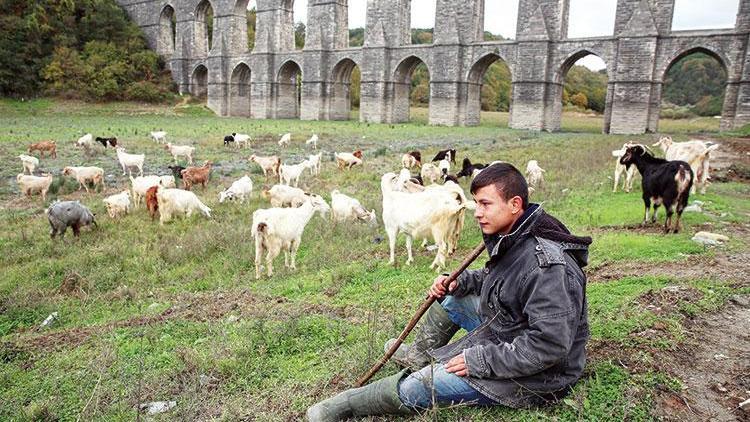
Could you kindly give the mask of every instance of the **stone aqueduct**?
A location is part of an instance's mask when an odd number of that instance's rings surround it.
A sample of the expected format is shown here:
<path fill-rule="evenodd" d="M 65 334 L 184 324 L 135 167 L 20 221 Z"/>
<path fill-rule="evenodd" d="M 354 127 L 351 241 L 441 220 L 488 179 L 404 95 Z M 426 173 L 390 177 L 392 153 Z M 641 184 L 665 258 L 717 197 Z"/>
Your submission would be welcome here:
<path fill-rule="evenodd" d="M 699 50 L 714 57 L 725 67 L 728 78 L 720 128 L 729 129 L 750 123 L 750 0 L 740 0 L 735 28 L 717 30 L 671 31 L 675 0 L 618 0 L 613 36 L 575 39 L 567 38 L 569 0 L 520 0 L 516 38 L 508 41 L 483 41 L 484 0 L 437 0 L 433 45 L 410 44 L 410 0 L 368 0 L 364 47 L 349 47 L 347 0 L 308 0 L 308 20 L 304 50 L 294 50 L 293 0 L 257 0 L 256 45 L 250 52 L 247 46 L 246 12 L 248 0 L 116 0 L 145 32 L 149 45 L 165 58 L 180 91 L 207 96 L 208 106 L 218 114 L 259 118 L 298 118 L 312 120 L 348 120 L 350 113 L 349 89 L 352 71 L 357 65 L 361 72 L 360 121 L 392 123 L 409 120 L 409 92 L 411 73 L 420 62 L 427 66 L 430 76 L 429 123 L 443 125 L 475 125 L 479 123 L 481 80 L 487 68 L 497 60 L 504 60 L 512 73 L 510 127 L 550 131 L 560 129 L 562 84 L 567 70 L 581 57 L 594 53 L 606 62 L 608 77 L 604 132 L 633 134 L 657 131 L 663 82 L 668 67 L 681 57 Z M 209 47 L 206 21 L 210 7 L 213 11 L 212 43 Z M 301 93 L 295 80 L 301 71 Z"/>

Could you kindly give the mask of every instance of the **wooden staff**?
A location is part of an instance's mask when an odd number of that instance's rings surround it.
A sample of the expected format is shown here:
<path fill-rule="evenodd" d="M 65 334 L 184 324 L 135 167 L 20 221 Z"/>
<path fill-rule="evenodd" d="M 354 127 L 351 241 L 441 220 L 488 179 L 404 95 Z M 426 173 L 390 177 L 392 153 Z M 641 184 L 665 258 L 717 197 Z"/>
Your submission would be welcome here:
<path fill-rule="evenodd" d="M 357 381 L 356 386 L 361 387 L 385 365 L 410 333 L 424 314 L 436 300 L 436 297 L 428 296 L 396 340 L 395 342 L 380 360 L 364 375 Z M 443 282 L 443 286 L 448 287 L 482 252 L 486 248 L 483 242 L 472 251 L 470 255 L 466 257 L 459 267 L 450 274 Z"/>

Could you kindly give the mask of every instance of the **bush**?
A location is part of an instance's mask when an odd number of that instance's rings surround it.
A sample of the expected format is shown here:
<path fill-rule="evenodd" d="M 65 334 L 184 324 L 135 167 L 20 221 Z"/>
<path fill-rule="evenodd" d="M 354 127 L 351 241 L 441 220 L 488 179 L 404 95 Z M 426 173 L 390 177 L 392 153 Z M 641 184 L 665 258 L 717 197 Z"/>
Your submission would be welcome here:
<path fill-rule="evenodd" d="M 162 102 L 166 100 L 170 97 L 170 93 L 152 82 L 148 81 L 140 81 L 132 83 L 128 86 L 125 92 L 125 98 L 134 101 L 140 101 L 152 103 Z"/>

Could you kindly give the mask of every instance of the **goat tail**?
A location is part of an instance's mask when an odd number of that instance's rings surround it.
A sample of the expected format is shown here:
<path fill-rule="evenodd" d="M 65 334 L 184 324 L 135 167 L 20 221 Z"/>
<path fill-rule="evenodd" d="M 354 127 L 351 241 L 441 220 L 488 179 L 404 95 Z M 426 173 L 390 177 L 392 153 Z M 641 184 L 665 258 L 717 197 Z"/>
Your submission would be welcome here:
<path fill-rule="evenodd" d="M 259 222 L 257 225 L 253 226 L 253 227 L 251 231 L 251 235 L 257 239 L 258 237 L 262 237 L 268 233 L 269 225 L 265 222 Z"/>
<path fill-rule="evenodd" d="M 692 173 L 689 168 L 690 167 L 686 168 L 684 164 L 680 164 L 679 168 L 675 177 L 677 184 L 677 188 L 678 196 L 681 196 L 685 192 L 689 190 L 692 184 Z"/>

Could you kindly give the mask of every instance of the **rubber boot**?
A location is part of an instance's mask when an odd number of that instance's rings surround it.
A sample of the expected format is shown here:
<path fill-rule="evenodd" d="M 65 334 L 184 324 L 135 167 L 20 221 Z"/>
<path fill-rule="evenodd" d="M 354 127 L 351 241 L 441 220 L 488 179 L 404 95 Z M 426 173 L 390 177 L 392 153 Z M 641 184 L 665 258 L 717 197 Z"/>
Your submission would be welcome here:
<path fill-rule="evenodd" d="M 363 387 L 350 389 L 314 405 L 307 410 L 307 420 L 311 422 L 331 422 L 343 420 L 355 416 L 380 415 L 410 415 L 416 413 L 402 403 L 398 394 L 398 382 L 408 373 L 404 370 L 396 374 L 379 380 Z"/>
<path fill-rule="evenodd" d="M 451 321 L 443 307 L 438 302 L 434 302 L 430 307 L 423 317 L 419 326 L 415 334 L 414 341 L 409 345 L 402 343 L 394 354 L 391 359 L 395 362 L 403 367 L 409 368 L 416 371 L 428 365 L 431 359 L 427 352 L 436 348 L 441 347 L 447 344 L 460 327 Z M 395 338 L 387 341 L 383 347 L 386 353 L 396 341 Z"/>

